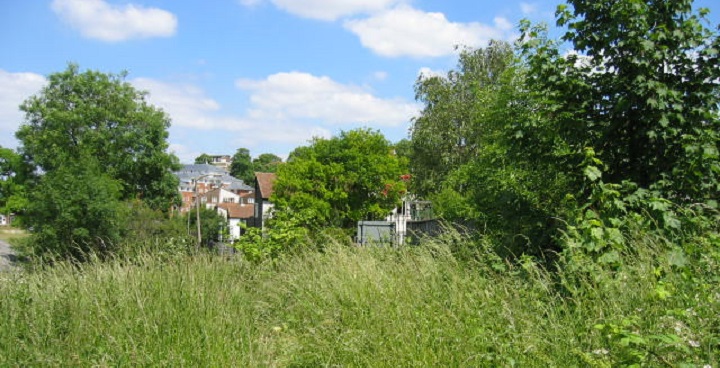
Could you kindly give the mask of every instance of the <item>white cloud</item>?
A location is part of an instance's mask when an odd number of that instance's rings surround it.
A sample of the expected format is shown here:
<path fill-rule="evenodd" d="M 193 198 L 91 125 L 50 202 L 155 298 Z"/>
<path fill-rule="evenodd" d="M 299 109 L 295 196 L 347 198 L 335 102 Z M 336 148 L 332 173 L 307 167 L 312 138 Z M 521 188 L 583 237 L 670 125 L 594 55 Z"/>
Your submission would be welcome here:
<path fill-rule="evenodd" d="M 15 147 L 17 142 L 13 137 L 23 119 L 23 113 L 19 110 L 19 106 L 24 100 L 40 91 L 46 83 L 45 77 L 34 73 L 12 73 L 0 69 L 0 138 L 0 145 L 7 147 Z"/>
<path fill-rule="evenodd" d="M 521 2 L 520 5 L 521 11 L 523 15 L 531 15 L 536 14 L 538 10 L 536 4 Z"/>
<path fill-rule="evenodd" d="M 73 27 L 79 30 L 83 36 L 104 41 L 115 42 L 136 38 L 167 37 L 174 35 L 177 27 L 177 19 L 175 15 L 165 10 L 154 8 L 147 8 L 132 4 L 122 6 L 109 4 L 103 0 L 54 0 L 51 6 L 54 12 Z"/>
<path fill-rule="evenodd" d="M 190 163 L 194 162 L 194 159 L 202 154 L 203 152 L 195 151 L 186 145 L 182 144 L 174 143 L 170 143 L 168 151 L 176 155 L 179 159 L 181 163 Z"/>
<path fill-rule="evenodd" d="M 500 30 L 505 31 L 509 31 L 513 29 L 514 27 L 512 23 L 505 18 L 503 17 L 495 17 L 494 20 L 495 26 Z"/>
<path fill-rule="evenodd" d="M 377 80 L 378 81 L 383 81 L 387 79 L 388 75 L 388 73 L 384 71 L 377 71 L 373 73 L 373 78 Z"/>
<path fill-rule="evenodd" d="M 441 71 L 437 70 L 434 70 L 427 67 L 422 67 L 418 72 L 418 77 L 421 78 L 425 79 L 435 77 L 444 77 L 445 73 Z"/>
<path fill-rule="evenodd" d="M 425 12 L 406 5 L 401 5 L 394 8 L 380 12 L 367 19 L 361 19 L 349 20 L 344 23 L 345 28 L 356 34 L 363 45 L 379 55 L 390 57 L 408 56 L 417 57 L 437 57 L 453 54 L 455 46 L 460 45 L 472 47 L 480 47 L 486 45 L 490 39 L 507 39 L 512 35 L 507 32 L 513 27 L 505 18 L 495 18 L 495 24 L 491 26 L 475 22 L 469 23 L 458 23 L 449 21 L 443 13 Z"/>
<path fill-rule="evenodd" d="M 220 109 L 220 105 L 214 100 L 206 96 L 202 90 L 192 85 L 186 84 L 172 84 L 146 78 L 137 78 L 132 80 L 132 84 L 138 88 L 149 92 L 148 101 L 154 105 L 160 107 L 172 117 L 173 125 L 178 126 L 202 129 L 211 129 L 218 128 L 218 121 L 215 119 L 211 119 L 212 113 Z"/>
<path fill-rule="evenodd" d="M 274 74 L 263 80 L 258 81 L 248 80 L 240 80 L 235 83 L 240 88 L 251 92 L 252 107 L 249 112 L 249 118 L 277 121 L 321 121 L 332 125 L 355 124 L 366 124 L 370 126 L 397 126 L 406 122 L 419 110 L 418 105 L 397 99 L 382 99 L 361 88 L 336 82 L 325 76 L 320 77 L 305 73 L 293 72 Z"/>
<path fill-rule="evenodd" d="M 291 13 L 302 17 L 322 20 L 331 21 L 344 17 L 359 14 L 368 14 L 383 10 L 397 4 L 405 2 L 405 0 L 272 0 L 273 4 L 279 8 Z M 248 1 L 253 3 L 259 0 L 241 0 L 243 3 Z"/>

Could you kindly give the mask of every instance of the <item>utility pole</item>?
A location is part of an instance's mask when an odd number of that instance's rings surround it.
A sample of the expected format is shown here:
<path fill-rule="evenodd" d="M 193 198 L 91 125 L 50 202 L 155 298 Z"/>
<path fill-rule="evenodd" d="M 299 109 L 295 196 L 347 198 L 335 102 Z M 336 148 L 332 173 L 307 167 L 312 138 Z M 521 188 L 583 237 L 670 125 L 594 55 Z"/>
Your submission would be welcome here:
<path fill-rule="evenodd" d="M 195 187 L 196 211 L 197 237 L 197 241 L 196 250 L 200 249 L 202 239 L 201 234 L 200 206 L 200 198 L 198 192 L 198 181 L 204 177 L 210 176 L 213 174 L 205 174 L 197 177 L 195 181 Z"/>

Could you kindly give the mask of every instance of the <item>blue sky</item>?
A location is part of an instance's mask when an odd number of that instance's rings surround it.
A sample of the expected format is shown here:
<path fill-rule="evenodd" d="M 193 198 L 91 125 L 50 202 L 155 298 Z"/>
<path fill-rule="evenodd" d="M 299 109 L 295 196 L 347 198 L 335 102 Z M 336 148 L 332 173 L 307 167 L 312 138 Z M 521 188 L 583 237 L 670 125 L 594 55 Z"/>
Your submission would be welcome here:
<path fill-rule="evenodd" d="M 511 40 L 518 35 L 516 24 L 522 18 L 554 24 L 553 12 L 559 1 L 539 0 L 445 0 L 224 0 L 202 1 L 154 0 L 0 0 L 0 146 L 16 148 L 14 133 L 23 119 L 17 105 L 42 87 L 48 74 L 63 70 L 70 61 L 83 68 L 111 72 L 129 71 L 128 80 L 140 89 L 150 91 L 149 102 L 164 109 L 173 119 L 170 135 L 171 150 L 187 163 L 200 154 L 233 154 L 238 147 L 249 148 L 253 157 L 268 151 L 284 157 L 297 146 L 306 144 L 312 136 L 328 137 L 341 131 L 363 126 L 381 130 L 392 142 L 407 137 L 410 120 L 422 108 L 414 99 L 413 85 L 420 73 L 441 73 L 455 67 L 457 60 L 453 45 L 485 46 L 490 39 Z M 712 25 L 720 23 L 720 4 L 715 0 L 696 1 L 696 5 L 710 8 Z"/>

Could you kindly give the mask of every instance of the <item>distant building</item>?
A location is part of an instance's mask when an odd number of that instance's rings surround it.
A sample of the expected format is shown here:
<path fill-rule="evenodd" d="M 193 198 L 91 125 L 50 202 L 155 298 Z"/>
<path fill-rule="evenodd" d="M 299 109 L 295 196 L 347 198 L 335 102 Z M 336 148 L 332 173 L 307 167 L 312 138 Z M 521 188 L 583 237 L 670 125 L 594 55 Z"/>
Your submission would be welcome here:
<path fill-rule="evenodd" d="M 273 192 L 273 187 L 277 177 L 275 173 L 271 173 L 255 172 L 255 198 L 254 202 L 255 207 L 254 216 L 254 226 L 262 228 L 264 227 L 264 223 L 270 215 L 270 211 L 274 205 L 270 201 L 270 197 Z"/>
<path fill-rule="evenodd" d="M 244 232 L 244 227 L 248 225 L 253 221 L 254 211 L 254 205 L 250 204 L 234 203 L 220 203 L 217 207 L 218 213 L 226 219 L 229 238 L 228 241 L 234 241 L 240 238 Z"/>
<path fill-rule="evenodd" d="M 229 175 L 227 171 L 216 166 L 208 164 L 192 164 L 190 165 L 185 165 L 178 171 L 174 173 L 179 179 L 179 191 L 182 198 L 181 213 L 186 212 L 194 206 L 196 193 L 201 198 L 207 193 L 215 189 L 223 189 L 234 194 L 239 196 L 248 194 L 253 192 L 253 187 L 246 184 L 240 179 L 235 178 Z"/>
<path fill-rule="evenodd" d="M 214 156 L 210 156 L 211 160 L 210 164 L 226 171 L 229 171 L 232 161 L 232 156 L 228 155 L 212 155 Z"/>

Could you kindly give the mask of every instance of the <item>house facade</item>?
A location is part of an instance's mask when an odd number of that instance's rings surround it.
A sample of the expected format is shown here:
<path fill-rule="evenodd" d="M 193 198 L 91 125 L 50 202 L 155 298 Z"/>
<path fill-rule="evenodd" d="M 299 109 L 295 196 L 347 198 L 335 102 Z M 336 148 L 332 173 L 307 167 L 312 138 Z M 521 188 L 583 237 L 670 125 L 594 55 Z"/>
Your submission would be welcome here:
<path fill-rule="evenodd" d="M 255 186 L 254 191 L 255 195 L 254 204 L 254 226 L 257 227 L 263 228 L 265 221 L 269 218 L 271 209 L 274 205 L 270 202 L 270 198 L 273 192 L 273 187 L 277 177 L 275 173 L 271 173 L 255 172 Z"/>
<path fill-rule="evenodd" d="M 226 171 L 229 171 L 232 161 L 232 156 L 228 155 L 214 155 L 209 157 L 211 157 L 211 159 L 210 164 L 219 168 Z"/>
<path fill-rule="evenodd" d="M 240 238 L 244 232 L 244 228 L 249 225 L 253 221 L 254 211 L 254 204 L 236 203 L 231 203 L 225 202 L 217 205 L 217 210 L 220 215 L 224 217 L 227 221 L 229 241 L 234 241 Z"/>

